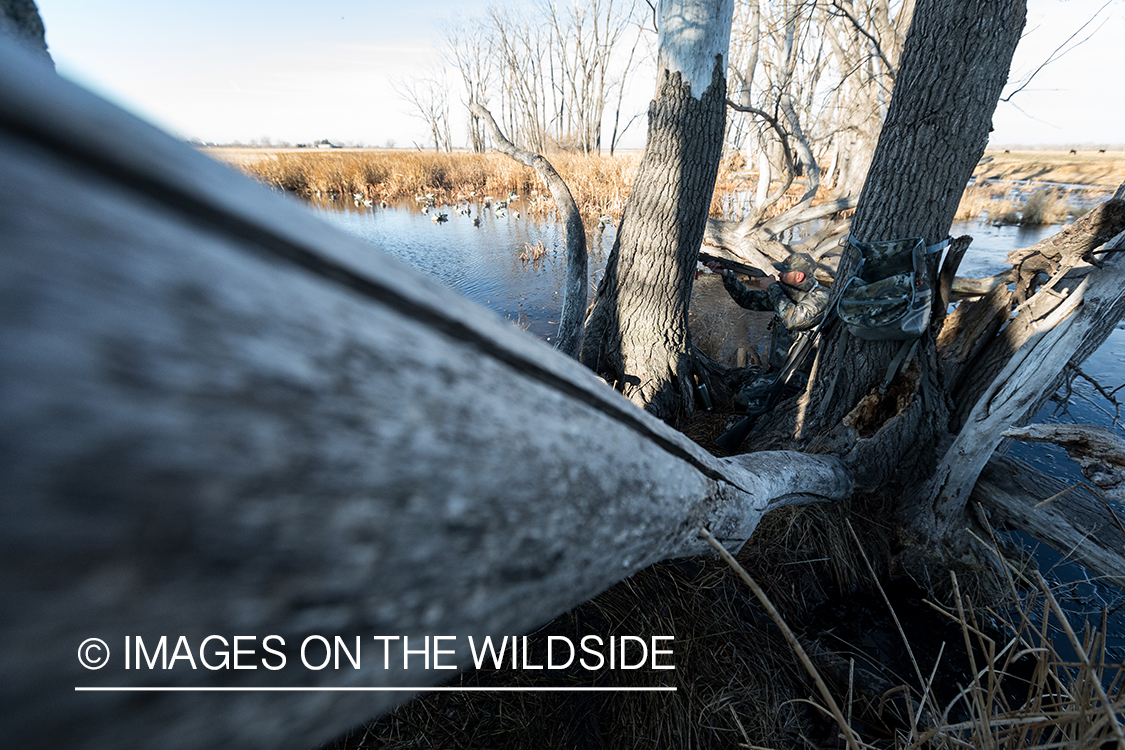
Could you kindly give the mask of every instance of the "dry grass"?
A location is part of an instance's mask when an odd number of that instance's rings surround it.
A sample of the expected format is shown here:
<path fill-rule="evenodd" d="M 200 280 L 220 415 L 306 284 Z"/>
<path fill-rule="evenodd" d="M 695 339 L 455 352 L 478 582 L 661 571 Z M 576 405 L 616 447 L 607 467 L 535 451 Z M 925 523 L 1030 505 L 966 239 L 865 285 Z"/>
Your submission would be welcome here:
<path fill-rule="evenodd" d="M 1007 187 L 974 184 L 966 186 L 953 221 L 972 221 L 984 216 L 990 216 L 1004 200 L 1007 194 Z"/>
<path fill-rule="evenodd" d="M 1009 607 L 975 609 L 970 598 L 962 594 L 956 574 L 950 572 L 954 604 L 946 609 L 930 603 L 935 611 L 958 625 L 968 663 L 968 679 L 953 699 L 942 703 L 930 689 L 940 664 L 934 664 L 927 674 L 910 653 L 918 682 L 913 690 L 903 685 L 901 695 L 909 696 L 897 718 L 908 725 L 894 732 L 893 743 L 873 741 L 856 730 L 852 704 L 848 702 L 846 718 L 816 665 L 812 663 L 795 637 L 786 635 L 793 649 L 802 656 L 802 664 L 816 683 L 829 713 L 835 718 L 841 739 L 853 750 L 874 750 L 879 747 L 910 748 L 991 748 L 1020 749 L 1125 747 L 1125 665 L 1107 661 L 1105 610 L 1100 628 L 1088 628 L 1080 640 L 1049 586 L 1036 570 L 1030 578 L 1000 557 L 1010 588 Z M 774 609 L 766 594 L 736 560 L 724 556 L 758 597 L 781 629 L 790 632 L 783 618 Z M 1060 654 L 1051 632 L 1064 633 L 1074 656 Z M 900 637 L 907 651 L 911 651 L 910 641 L 895 616 Z M 892 699 L 879 706 L 892 709 Z M 995 630 L 985 625 L 986 621 L 999 625 Z M 893 616 L 893 605 L 883 594 Z M 895 698 L 889 690 L 882 698 Z"/>
<path fill-rule="evenodd" d="M 968 221 L 986 217 L 990 223 L 1000 225 L 1040 226 L 1064 223 L 1078 211 L 1065 190 L 1045 188 L 1036 190 L 1022 200 L 1013 197 L 1013 192 L 1005 185 L 976 185 L 966 187 L 955 216 L 955 221 Z"/>
<path fill-rule="evenodd" d="M 798 743 L 806 707 L 794 701 L 804 696 L 803 681 L 781 639 L 764 626 L 746 618 L 744 599 L 736 582 L 718 559 L 702 559 L 658 564 L 641 572 L 534 633 L 529 639 L 541 652 L 549 635 L 566 635 L 575 640 L 586 633 L 673 635 L 676 670 L 602 671 L 595 680 L 582 670 L 550 674 L 517 670 L 482 670 L 462 675 L 461 684 L 479 686 L 676 686 L 678 692 L 590 693 L 446 693 L 425 695 L 334 745 L 341 750 L 380 748 L 391 750 L 424 747 L 471 748 L 524 748 L 569 750 L 582 747 L 639 748 L 735 747 L 747 737 L 764 742 L 768 737 Z"/>
<path fill-rule="evenodd" d="M 440 206 L 490 198 L 503 199 L 513 192 L 525 199 L 525 210 L 532 215 L 548 215 L 555 207 L 534 171 L 495 151 L 484 154 L 368 149 L 281 149 L 207 148 L 205 152 L 270 186 L 307 197 L 335 196 L 390 204 L 429 196 L 429 200 Z M 633 152 L 610 157 L 559 151 L 547 156 L 569 187 L 583 217 L 591 224 L 604 215 L 620 220 L 641 154 Z M 722 165 L 709 209 L 712 218 L 741 218 L 731 214 L 732 196 L 747 191 L 749 183 L 732 178 L 738 163 L 727 158 Z M 796 183 L 768 215 L 774 216 L 797 202 L 804 187 Z"/>
<path fill-rule="evenodd" d="M 524 266 L 530 265 L 535 266 L 539 265 L 544 257 L 550 250 L 542 240 L 534 244 L 530 243 L 525 243 L 519 254 L 519 259 Z"/>
<path fill-rule="evenodd" d="M 1026 749 L 1115 747 L 1125 725 L 1125 665 L 1107 663 L 1103 626 L 1076 636 L 1043 578 L 1009 565 L 1007 598 L 985 607 L 975 603 L 956 574 L 950 574 L 945 605 L 928 604 L 931 619 L 947 623 L 950 635 L 931 658 L 918 649 L 917 623 L 901 624 L 879 581 L 886 578 L 888 535 L 869 519 L 835 506 L 792 508 L 787 518 L 759 528 L 752 543 L 730 564 L 709 556 L 652 565 L 529 636 L 541 654 L 548 636 L 623 633 L 673 635 L 675 671 L 600 672 L 595 678 L 580 670 L 554 673 L 488 669 L 462 674 L 459 684 L 479 687 L 676 686 L 676 693 L 430 693 L 331 745 L 335 750 L 444 748 L 840 748 L 856 750 L 985 748 Z M 825 649 L 832 631 L 791 631 L 786 621 L 808 623 L 803 594 L 790 592 L 808 581 L 792 572 L 806 566 L 839 596 L 861 584 L 880 592 L 898 630 L 889 634 L 911 657 L 899 688 L 878 683 L 856 647 Z M 757 606 L 740 578 L 767 582 L 756 594 L 765 605 Z M 1051 633 L 1063 632 L 1077 657 L 1059 652 Z M 790 560 L 762 559 L 761 549 L 788 549 Z M 952 674 L 957 684 L 937 689 Z"/>
<path fill-rule="evenodd" d="M 429 195 L 437 206 L 493 197 L 501 200 L 514 193 L 526 200 L 526 212 L 544 214 L 555 210 L 534 170 L 500 154 L 447 153 L 395 150 L 331 149 L 207 149 L 208 154 L 241 170 L 268 185 L 303 196 L 361 196 L 376 203 L 395 203 Z M 550 155 L 550 161 L 568 185 L 582 214 L 589 219 L 607 215 L 619 218 L 624 207 L 640 155 L 593 156 L 562 152 Z"/>
<path fill-rule="evenodd" d="M 975 183 L 965 189 L 955 217 L 955 221 L 966 221 L 986 217 L 994 224 L 1017 224 L 1028 226 L 1064 223 L 1075 210 L 1063 189 L 1049 187 L 1051 183 L 1087 186 L 1079 191 L 1086 194 L 1084 201 L 1090 203 L 1108 198 L 1116 187 L 1125 181 L 1125 152 L 1082 152 L 1071 154 L 1065 151 L 990 151 L 986 153 L 987 161 L 974 171 Z M 1023 190 L 1029 185 L 1046 184 L 1023 200 L 1013 199 L 1014 190 Z"/>
<path fill-rule="evenodd" d="M 1021 208 L 1020 215 L 1020 225 L 1025 226 L 1037 226 L 1064 223 L 1074 212 L 1070 203 L 1061 191 L 1050 189 L 1048 190 L 1038 190 L 1028 197 Z"/>
<path fill-rule="evenodd" d="M 436 205 L 445 205 L 492 196 L 502 199 L 514 192 L 526 199 L 525 210 L 531 215 L 547 215 L 555 210 L 533 170 L 495 152 L 484 154 L 368 149 L 283 149 L 207 148 L 206 153 L 245 172 L 271 186 L 305 196 L 359 197 L 376 202 L 393 203 L 431 194 Z M 978 180 L 1057 182 L 1087 185 L 1111 190 L 1125 180 L 1125 152 L 1103 154 L 1030 151 L 1009 153 L 989 152 L 993 160 L 975 171 Z M 558 151 L 548 156 L 570 188 L 583 215 L 589 222 L 605 215 L 619 221 L 641 155 L 636 152 L 607 157 Z M 1067 210 L 1057 195 L 1034 199 L 1044 204 L 1027 207 L 1001 205 L 1009 185 L 973 185 L 967 189 L 957 213 L 957 220 L 970 220 L 986 214 L 994 221 L 1005 219 L 1028 224 L 1064 222 Z M 710 206 L 711 218 L 739 219 L 739 202 L 752 187 L 736 154 L 723 160 Z M 804 187 L 796 182 L 765 218 L 776 215 L 797 202 Z"/>
<path fill-rule="evenodd" d="M 1051 189 L 1042 189 L 1034 192 L 1021 201 L 1007 197 L 992 202 L 982 208 L 988 217 L 988 221 L 995 225 L 1016 225 L 1031 227 L 1064 223 L 1075 213 L 1071 203 L 1062 191 Z"/>

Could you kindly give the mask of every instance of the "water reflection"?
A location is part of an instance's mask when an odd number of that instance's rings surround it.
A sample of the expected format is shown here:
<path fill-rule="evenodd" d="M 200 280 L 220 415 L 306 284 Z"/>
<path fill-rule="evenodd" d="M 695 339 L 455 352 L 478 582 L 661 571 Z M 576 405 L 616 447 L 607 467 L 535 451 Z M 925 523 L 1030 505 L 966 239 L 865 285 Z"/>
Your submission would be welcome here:
<path fill-rule="evenodd" d="M 1059 232 L 1063 226 L 1057 225 L 1049 226 L 1027 227 L 1016 225 L 992 225 L 985 221 L 954 222 L 950 230 L 950 236 L 957 237 L 965 234 L 972 236 L 973 240 L 958 270 L 958 275 L 974 278 L 988 277 L 1007 270 L 1009 266 L 1005 261 L 1006 254 L 1012 250 L 1029 247 Z"/>
<path fill-rule="evenodd" d="M 471 204 L 469 216 L 448 208 L 439 209 L 449 217 L 438 224 L 432 220 L 433 209 L 425 213 L 422 206 L 393 206 L 385 209 L 344 206 L 333 203 L 315 204 L 326 219 L 350 233 L 497 312 L 541 338 L 551 340 L 555 334 L 560 314 L 565 276 L 565 255 L 561 227 L 552 219 L 528 219 L 523 201 L 511 201 L 504 217 L 478 203 Z M 612 225 L 599 232 L 595 223 L 593 232 L 588 232 L 590 295 L 604 266 L 616 234 Z M 541 242 L 549 251 L 538 260 L 520 260 L 521 249 Z"/>

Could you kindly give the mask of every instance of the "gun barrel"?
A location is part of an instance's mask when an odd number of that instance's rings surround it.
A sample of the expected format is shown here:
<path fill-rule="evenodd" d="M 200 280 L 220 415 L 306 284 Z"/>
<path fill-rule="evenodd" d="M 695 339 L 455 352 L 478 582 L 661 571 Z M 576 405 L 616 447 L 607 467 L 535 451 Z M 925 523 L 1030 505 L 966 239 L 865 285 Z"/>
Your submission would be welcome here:
<path fill-rule="evenodd" d="M 714 262 L 718 264 L 723 268 L 742 273 L 754 278 L 761 278 L 767 276 L 766 272 L 756 267 L 705 253 L 700 251 L 699 256 L 700 262 Z"/>

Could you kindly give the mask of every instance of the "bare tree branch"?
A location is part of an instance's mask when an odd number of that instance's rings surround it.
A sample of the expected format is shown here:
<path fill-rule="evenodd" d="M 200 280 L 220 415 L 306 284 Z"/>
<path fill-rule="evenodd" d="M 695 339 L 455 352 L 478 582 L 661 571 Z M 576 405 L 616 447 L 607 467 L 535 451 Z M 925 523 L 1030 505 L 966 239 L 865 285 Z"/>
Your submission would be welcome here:
<path fill-rule="evenodd" d="M 871 33 L 867 31 L 857 19 L 839 3 L 833 2 L 830 7 L 837 12 L 835 14 L 845 16 L 853 25 L 856 30 L 869 39 L 874 47 L 875 52 L 885 66 L 887 74 L 894 80 L 895 78 L 895 67 L 885 55 L 879 42 Z"/>
<path fill-rule="evenodd" d="M 1048 65 L 1087 41 L 1105 24 L 1108 19 L 1103 20 L 1101 24 L 1082 40 L 1068 49 L 1063 50 L 1072 40 L 1094 21 L 1101 12 L 1113 2 L 1113 0 L 1108 1 L 1060 45 L 1033 72 L 1020 82 L 1019 86 L 1007 96 L 999 100 L 1003 102 L 1009 102 L 1017 94 L 1026 88 L 1038 73 Z"/>
<path fill-rule="evenodd" d="M 577 357 L 581 348 L 587 293 L 587 252 L 584 226 L 576 204 L 568 187 L 548 160 L 542 156 L 517 147 L 506 138 L 497 125 L 491 113 L 482 104 L 470 103 L 470 111 L 482 120 L 497 145 L 497 149 L 519 163 L 534 168 L 550 191 L 564 227 L 564 239 L 566 250 L 566 278 L 562 311 L 555 348 L 572 357 Z"/>

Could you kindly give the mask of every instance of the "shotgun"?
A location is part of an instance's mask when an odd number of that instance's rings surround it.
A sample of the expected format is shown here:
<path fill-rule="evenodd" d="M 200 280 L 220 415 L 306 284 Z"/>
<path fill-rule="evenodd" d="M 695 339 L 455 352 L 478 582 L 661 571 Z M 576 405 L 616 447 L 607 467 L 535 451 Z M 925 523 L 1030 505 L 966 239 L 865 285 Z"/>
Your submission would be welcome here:
<path fill-rule="evenodd" d="M 759 268 L 728 259 L 715 256 L 700 251 L 699 256 L 700 263 L 715 262 L 722 268 L 745 274 L 753 278 L 759 278 L 766 277 L 768 274 Z"/>

